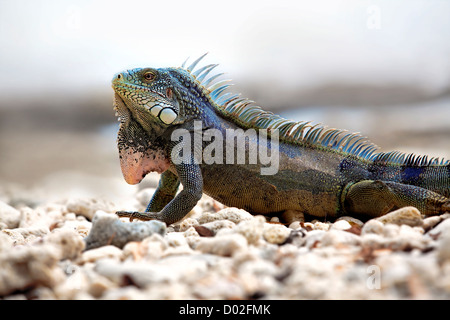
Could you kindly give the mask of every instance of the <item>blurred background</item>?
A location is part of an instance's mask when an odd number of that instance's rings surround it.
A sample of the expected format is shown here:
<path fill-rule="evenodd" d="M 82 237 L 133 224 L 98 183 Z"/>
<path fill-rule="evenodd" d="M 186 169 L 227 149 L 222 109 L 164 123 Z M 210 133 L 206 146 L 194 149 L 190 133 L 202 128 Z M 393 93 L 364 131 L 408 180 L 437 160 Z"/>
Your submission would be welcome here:
<path fill-rule="evenodd" d="M 130 186 L 122 179 L 115 142 L 118 125 L 112 109 L 112 92 L 110 81 L 115 72 L 134 67 L 159 67 L 180 66 L 187 57 L 195 58 L 209 51 L 203 63 L 219 63 L 218 72 L 224 72 L 235 82 L 232 90 L 255 101 L 265 109 L 274 111 L 294 120 L 309 120 L 360 133 L 369 137 L 385 151 L 393 149 L 450 158 L 450 2 L 443 0 L 391 0 L 245 1 L 230 0 L 221 2 L 192 0 L 158 1 L 90 1 L 0 0 L 0 200 L 5 199 L 12 204 L 24 202 L 30 205 L 41 200 L 64 196 L 103 196 L 111 199 L 134 192 L 142 186 Z M 153 185 L 157 175 L 144 179 L 143 185 Z"/>

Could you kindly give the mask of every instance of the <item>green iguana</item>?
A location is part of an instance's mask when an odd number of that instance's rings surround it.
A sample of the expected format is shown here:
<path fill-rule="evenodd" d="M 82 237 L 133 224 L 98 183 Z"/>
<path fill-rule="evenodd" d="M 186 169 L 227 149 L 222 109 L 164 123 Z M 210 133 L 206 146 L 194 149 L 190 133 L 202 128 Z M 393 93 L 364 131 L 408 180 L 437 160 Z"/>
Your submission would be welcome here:
<path fill-rule="evenodd" d="M 115 110 L 120 122 L 117 140 L 121 167 L 125 180 L 131 184 L 138 184 L 147 173 L 154 171 L 161 173 L 159 184 L 145 212 L 117 212 L 118 216 L 149 220 L 156 219 L 169 224 L 179 221 L 194 207 L 204 193 L 226 205 L 244 209 L 253 214 L 289 218 L 295 213 L 334 219 L 342 215 L 348 215 L 369 218 L 380 216 L 394 209 L 413 205 L 424 215 L 433 215 L 450 211 L 450 161 L 398 152 L 376 152 L 378 147 L 360 135 L 305 122 L 290 121 L 266 111 L 238 95 L 224 92 L 230 85 L 227 81 L 214 82 L 221 73 L 205 79 L 217 65 L 211 64 L 194 70 L 203 56 L 186 68 L 184 63 L 181 68 L 137 68 L 116 74 L 112 81 L 115 97 Z M 277 156 L 275 170 L 266 174 L 268 154 Z M 229 134 L 238 131 L 242 136 L 235 139 L 227 139 Z M 244 158 L 238 158 L 238 152 L 244 150 Z M 254 154 L 258 148 L 267 151 Z M 177 195 L 180 182 L 183 188 Z"/>

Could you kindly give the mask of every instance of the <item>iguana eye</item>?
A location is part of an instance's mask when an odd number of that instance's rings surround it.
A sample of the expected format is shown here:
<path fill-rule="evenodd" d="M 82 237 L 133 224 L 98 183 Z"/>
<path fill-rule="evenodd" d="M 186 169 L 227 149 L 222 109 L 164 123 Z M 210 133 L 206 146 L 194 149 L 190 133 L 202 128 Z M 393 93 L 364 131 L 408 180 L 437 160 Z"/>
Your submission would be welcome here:
<path fill-rule="evenodd" d="M 145 80 L 150 81 L 154 80 L 156 76 L 154 73 L 150 72 L 146 72 L 143 76 Z"/>

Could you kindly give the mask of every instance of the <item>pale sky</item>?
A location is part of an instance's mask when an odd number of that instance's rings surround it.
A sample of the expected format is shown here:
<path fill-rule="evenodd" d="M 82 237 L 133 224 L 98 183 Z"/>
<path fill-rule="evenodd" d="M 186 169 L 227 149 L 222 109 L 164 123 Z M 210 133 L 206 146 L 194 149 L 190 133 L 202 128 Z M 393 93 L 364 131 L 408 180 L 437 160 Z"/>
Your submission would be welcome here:
<path fill-rule="evenodd" d="M 220 63 L 221 71 L 227 72 L 231 78 L 257 82 L 278 81 L 287 86 L 309 87 L 332 81 L 355 83 L 398 83 L 419 85 L 433 92 L 450 87 L 450 0 L 368 0 L 246 1 L 242 0 L 212 1 L 184 0 L 164 1 L 88 1 L 0 0 L 0 95 L 22 92 L 28 94 L 44 90 L 77 91 L 88 87 L 109 90 L 109 84 L 113 74 L 125 68 L 153 66 L 158 67 L 179 66 L 188 56 L 195 58 L 208 51 L 207 63 Z"/>

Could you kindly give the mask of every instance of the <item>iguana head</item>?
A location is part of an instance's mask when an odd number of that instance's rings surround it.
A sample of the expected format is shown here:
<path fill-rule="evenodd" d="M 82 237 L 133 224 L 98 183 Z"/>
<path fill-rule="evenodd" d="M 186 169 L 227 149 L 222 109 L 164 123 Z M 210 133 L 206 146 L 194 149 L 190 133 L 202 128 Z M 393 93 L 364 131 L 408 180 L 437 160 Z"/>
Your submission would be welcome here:
<path fill-rule="evenodd" d="M 145 175 L 151 171 L 164 172 L 169 166 L 167 150 L 169 135 L 174 128 L 188 121 L 200 118 L 201 99 L 204 98 L 202 89 L 188 71 L 180 68 L 137 68 L 116 74 L 111 82 L 115 93 L 114 109 L 119 118 L 120 124 L 117 140 L 122 171 L 126 181 L 131 184 L 139 183 Z"/>
<path fill-rule="evenodd" d="M 173 88 L 170 77 L 166 73 L 156 69 L 147 68 L 129 70 L 116 74 L 111 82 L 115 93 L 114 107 L 120 123 L 117 141 L 122 172 L 126 181 L 131 184 L 139 183 L 147 173 L 153 171 L 162 172 L 168 169 L 169 162 L 165 147 L 164 133 L 167 128 L 182 121 L 180 110 L 180 105 L 174 94 Z"/>
<path fill-rule="evenodd" d="M 179 94 L 175 93 L 175 85 L 174 80 L 170 73 L 167 69 L 139 68 L 122 72 L 115 75 L 112 82 L 112 85 L 116 95 L 116 100 L 121 99 L 127 110 L 122 110 L 116 101 L 116 110 L 120 116 L 126 116 L 129 112 L 142 126 L 147 127 L 150 123 L 154 126 L 163 128 L 167 126 L 181 123 L 186 120 L 180 107 Z"/>

